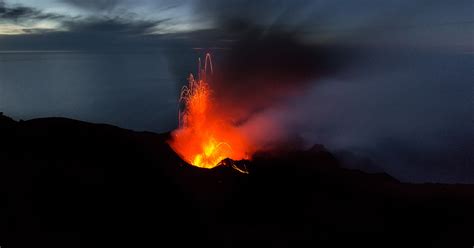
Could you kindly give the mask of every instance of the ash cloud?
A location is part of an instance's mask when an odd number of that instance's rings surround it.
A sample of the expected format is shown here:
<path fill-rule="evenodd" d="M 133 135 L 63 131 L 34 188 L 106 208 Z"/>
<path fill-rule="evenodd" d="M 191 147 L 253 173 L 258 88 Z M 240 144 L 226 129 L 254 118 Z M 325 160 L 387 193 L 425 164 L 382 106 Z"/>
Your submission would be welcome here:
<path fill-rule="evenodd" d="M 298 22 L 303 20 L 295 17 L 288 18 L 291 13 L 298 14 L 307 2 L 302 0 L 291 4 L 280 1 L 231 1 L 224 3 L 220 1 L 200 1 L 196 8 L 196 13 L 213 23 L 214 42 L 208 42 L 207 47 L 217 48 L 216 83 L 212 86 L 222 111 L 235 118 L 236 123 L 242 124 L 255 115 L 274 107 L 285 101 L 291 96 L 297 96 L 310 87 L 315 79 L 329 76 L 336 73 L 349 63 L 353 54 L 349 46 L 332 43 L 314 43 L 305 41 L 300 28 L 286 26 L 289 21 L 299 19 Z"/>
<path fill-rule="evenodd" d="M 473 157 L 471 150 L 474 133 L 472 127 L 472 100 L 471 91 L 473 46 L 465 40 L 473 40 L 468 31 L 474 23 L 468 10 L 472 4 L 464 0 L 453 4 L 437 0 L 428 6 L 407 1 L 384 3 L 370 0 L 363 4 L 346 1 L 335 3 L 328 1 L 260 1 L 254 4 L 249 1 L 234 1 L 223 3 L 219 1 L 203 1 L 197 7 L 197 12 L 215 22 L 215 29 L 225 41 L 215 45 L 226 49 L 215 67 L 223 71 L 215 87 L 224 111 L 236 111 L 239 118 L 236 122 L 259 140 L 271 139 L 276 133 L 279 138 L 292 137 L 296 134 L 305 139 L 308 145 L 320 143 L 339 153 L 350 151 L 357 156 L 369 158 L 380 169 L 403 181 L 414 182 L 474 183 Z M 278 125 L 265 130 L 268 123 Z"/>
<path fill-rule="evenodd" d="M 337 72 L 345 62 L 340 59 L 336 49 L 328 46 L 304 44 L 297 36 L 289 33 L 255 29 L 234 37 L 234 42 L 225 50 L 217 65 L 216 76 L 217 80 L 213 87 L 219 102 L 226 111 L 238 111 L 239 119 L 244 120 L 254 114 L 285 101 L 288 97 L 297 95 L 309 87 L 315 79 L 327 76 Z"/>
<path fill-rule="evenodd" d="M 316 80 L 334 75 L 348 64 L 352 58 L 352 47 L 333 43 L 314 43 L 305 41 L 304 32 L 298 28 L 286 26 L 289 20 L 295 20 L 299 18 L 287 18 L 292 13 L 299 13 L 304 7 L 305 1 L 299 1 L 295 4 L 275 1 L 232 1 L 224 3 L 219 1 L 201 1 L 196 7 L 196 12 L 214 23 L 214 41 L 206 46 L 219 49 L 214 77 L 215 83 L 211 82 L 215 97 L 218 104 L 218 111 L 223 115 L 227 115 L 258 144 L 261 149 L 271 149 L 282 146 L 295 146 L 301 144 L 298 132 L 287 129 L 286 123 L 279 122 L 269 122 L 267 116 L 278 113 L 277 109 L 285 105 L 291 98 L 300 96 L 313 85 Z"/>

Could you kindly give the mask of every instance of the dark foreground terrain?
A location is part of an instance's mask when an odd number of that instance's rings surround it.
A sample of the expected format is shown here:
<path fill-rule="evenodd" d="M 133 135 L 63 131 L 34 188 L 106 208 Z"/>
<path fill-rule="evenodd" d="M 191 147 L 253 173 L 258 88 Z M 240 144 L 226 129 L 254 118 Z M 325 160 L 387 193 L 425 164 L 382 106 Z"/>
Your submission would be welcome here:
<path fill-rule="evenodd" d="M 226 165 L 212 170 L 195 168 L 184 164 L 166 144 L 167 134 L 135 132 L 107 125 L 100 125 L 59 118 L 50 118 L 19 122 L 0 115 L 0 246 L 4 248 L 25 247 L 138 247 L 174 247 L 178 246 L 199 247 L 203 245 L 226 247 L 299 247 L 472 247 L 474 243 L 474 185 L 403 184 L 385 174 L 369 174 L 341 168 L 337 159 L 321 146 L 315 146 L 312 150 L 281 154 L 277 156 L 261 155 L 246 164 L 250 174 L 243 174 Z"/>

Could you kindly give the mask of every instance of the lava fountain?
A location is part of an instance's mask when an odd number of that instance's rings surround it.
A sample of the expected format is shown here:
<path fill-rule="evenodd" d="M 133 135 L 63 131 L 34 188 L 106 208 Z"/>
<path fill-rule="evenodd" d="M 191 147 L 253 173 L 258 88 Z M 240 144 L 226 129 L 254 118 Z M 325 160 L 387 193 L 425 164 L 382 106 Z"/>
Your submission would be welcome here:
<path fill-rule="evenodd" d="M 211 169 L 221 164 L 223 160 L 227 159 L 238 160 L 250 159 L 253 152 L 253 150 L 248 140 L 227 115 L 217 108 L 217 103 L 213 97 L 213 93 L 210 82 L 212 80 L 213 68 L 211 57 L 209 53 L 206 55 L 203 67 L 199 58 L 198 75 L 197 79 L 190 73 L 187 85 L 182 88 L 179 101 L 179 127 L 171 133 L 171 138 L 168 142 L 172 149 L 186 162 L 194 166 Z"/>

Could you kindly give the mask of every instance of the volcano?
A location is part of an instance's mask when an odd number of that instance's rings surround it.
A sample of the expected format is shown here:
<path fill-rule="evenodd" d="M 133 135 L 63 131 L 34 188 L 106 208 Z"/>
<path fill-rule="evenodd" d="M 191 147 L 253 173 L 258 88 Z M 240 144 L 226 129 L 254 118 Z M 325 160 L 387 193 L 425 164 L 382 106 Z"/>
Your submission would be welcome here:
<path fill-rule="evenodd" d="M 198 77 L 196 80 L 192 74 L 188 78 L 189 84 L 183 87 L 180 98 L 180 102 L 184 103 L 184 110 L 179 110 L 179 128 L 171 133 L 170 145 L 184 160 L 190 164 L 198 167 L 211 169 L 221 164 L 223 160 L 227 158 L 235 160 L 250 159 L 252 152 L 252 147 L 247 138 L 225 115 L 215 110 L 219 103 L 215 101 L 212 88 L 210 87 L 207 67 L 212 72 L 213 65 L 212 64 L 211 56 L 208 52 L 205 58 L 204 67 L 202 67 L 200 58 L 198 65 Z"/>
<path fill-rule="evenodd" d="M 368 174 L 360 171 L 341 168 L 339 160 L 321 145 L 316 145 L 311 149 L 275 154 L 255 154 L 252 160 L 246 163 L 249 174 L 243 174 L 224 164 L 211 170 L 190 166 L 167 145 L 170 133 L 135 132 L 108 125 L 96 124 L 61 118 L 46 118 L 18 122 L 1 115 L 0 123 L 0 246 L 5 247 L 150 247 L 171 245 L 236 247 L 254 245 L 277 247 L 293 247 L 297 246 L 322 247 L 358 246 L 371 247 L 402 247 L 406 245 L 417 247 L 470 247 L 472 243 L 472 230 L 474 202 L 474 185 L 414 184 L 401 183 L 387 174 Z"/>

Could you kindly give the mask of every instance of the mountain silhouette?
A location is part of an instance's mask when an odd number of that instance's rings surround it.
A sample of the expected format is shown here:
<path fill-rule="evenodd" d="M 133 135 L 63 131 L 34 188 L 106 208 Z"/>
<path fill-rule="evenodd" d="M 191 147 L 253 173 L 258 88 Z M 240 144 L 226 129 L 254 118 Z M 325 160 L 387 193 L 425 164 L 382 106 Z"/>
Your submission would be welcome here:
<path fill-rule="evenodd" d="M 285 247 L 401 247 L 470 247 L 474 245 L 473 234 L 474 185 L 418 184 L 402 183 L 384 173 L 366 173 L 341 167 L 341 162 L 321 145 L 305 150 L 273 154 L 257 154 L 252 161 L 241 161 L 236 164 L 245 167 L 249 174 L 239 172 L 228 163 L 211 170 L 197 168 L 187 165 L 167 146 L 168 133 L 135 132 L 109 125 L 89 123 L 62 118 L 45 118 L 18 122 L 0 114 L 0 247 L 113 247 L 208 246 L 231 247 L 254 246 Z"/>

